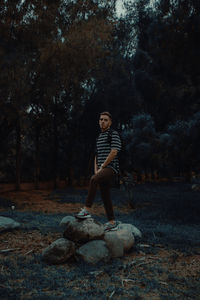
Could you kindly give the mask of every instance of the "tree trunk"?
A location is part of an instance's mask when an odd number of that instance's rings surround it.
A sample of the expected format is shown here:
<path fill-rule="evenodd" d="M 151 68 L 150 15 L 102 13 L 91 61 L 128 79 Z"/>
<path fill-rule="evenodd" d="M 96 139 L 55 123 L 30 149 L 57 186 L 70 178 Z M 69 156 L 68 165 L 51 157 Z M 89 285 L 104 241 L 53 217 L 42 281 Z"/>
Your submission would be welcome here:
<path fill-rule="evenodd" d="M 67 174 L 68 180 L 68 186 L 71 187 L 73 186 L 74 178 L 74 171 L 73 167 L 68 164 Z"/>
<path fill-rule="evenodd" d="M 145 180 L 144 178 L 144 182 L 149 182 L 149 174 L 146 168 L 145 169 L 144 174 Z"/>
<path fill-rule="evenodd" d="M 40 141 L 39 137 L 40 135 L 40 129 L 38 128 L 36 128 L 36 132 L 35 145 L 35 189 L 38 190 L 39 188 L 40 169 L 40 143 L 39 145 Z"/>
<path fill-rule="evenodd" d="M 16 125 L 16 189 L 17 191 L 20 190 L 21 174 L 21 127 L 20 120 L 18 117 Z"/>
<path fill-rule="evenodd" d="M 53 158 L 53 174 L 54 188 L 57 188 L 57 171 L 58 155 L 58 136 L 57 119 L 57 100 L 55 96 L 55 106 L 53 122 L 53 131 L 54 141 Z"/>
<path fill-rule="evenodd" d="M 191 169 L 189 168 L 188 167 L 185 173 L 185 180 L 186 182 L 191 183 L 192 175 Z"/>

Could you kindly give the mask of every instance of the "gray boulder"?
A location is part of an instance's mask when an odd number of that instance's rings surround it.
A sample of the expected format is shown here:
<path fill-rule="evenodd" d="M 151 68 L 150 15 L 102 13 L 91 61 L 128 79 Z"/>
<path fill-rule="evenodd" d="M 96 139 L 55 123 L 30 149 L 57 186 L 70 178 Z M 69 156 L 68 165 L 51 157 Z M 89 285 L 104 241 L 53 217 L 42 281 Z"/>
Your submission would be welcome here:
<path fill-rule="evenodd" d="M 54 264 L 58 264 L 66 262 L 75 252 L 75 245 L 73 242 L 63 238 L 61 238 L 55 241 L 45 249 L 43 250 L 42 255 L 42 259 L 47 262 L 50 263 Z"/>
<path fill-rule="evenodd" d="M 126 229 L 120 229 L 116 231 L 116 232 L 117 237 L 119 237 L 119 239 L 123 241 L 124 248 L 124 252 L 126 252 L 132 248 L 134 244 L 135 240 L 134 236 L 131 232 Z"/>
<path fill-rule="evenodd" d="M 66 216 L 61 220 L 60 225 L 61 227 L 65 228 L 65 227 L 69 222 L 73 222 L 76 218 L 72 216 Z"/>
<path fill-rule="evenodd" d="M 102 239 L 104 235 L 104 228 L 102 224 L 91 218 L 80 220 L 74 217 L 70 218 L 69 217 L 65 217 L 61 222 L 60 224 L 65 227 L 65 230 L 63 236 L 66 238 L 71 240 L 75 242 L 87 242 L 91 240 L 93 240 Z"/>
<path fill-rule="evenodd" d="M 110 231 L 106 233 L 105 233 L 104 237 L 104 241 L 105 241 L 108 248 L 110 252 L 112 257 L 122 257 L 124 254 L 124 243 L 114 232 Z"/>
<path fill-rule="evenodd" d="M 122 223 L 118 225 L 118 227 L 121 231 L 121 229 L 124 230 L 130 231 L 134 236 L 135 237 L 141 238 L 142 237 L 142 233 L 141 232 L 138 228 L 131 224 Z"/>
<path fill-rule="evenodd" d="M 123 246 L 123 251 L 126 252 L 132 248 L 134 244 L 135 240 L 134 235 L 129 230 L 125 229 L 119 229 L 116 231 L 105 232 L 104 239 L 109 247 L 110 251 L 116 255 L 117 255 L 117 251 L 115 249 L 115 240 L 120 240 L 120 241 Z M 119 253 L 121 252 L 118 249 Z"/>
<path fill-rule="evenodd" d="M 107 247 L 105 241 L 101 240 L 94 240 L 85 244 L 78 249 L 77 249 L 76 253 L 77 257 L 82 259 L 84 261 L 91 264 L 95 264 L 101 261 L 108 262 L 111 256 Z"/>
<path fill-rule="evenodd" d="M 7 217 L 0 216 L 0 232 L 6 230 L 11 230 L 16 229 L 20 227 L 20 223 L 19 223 L 12 219 Z"/>

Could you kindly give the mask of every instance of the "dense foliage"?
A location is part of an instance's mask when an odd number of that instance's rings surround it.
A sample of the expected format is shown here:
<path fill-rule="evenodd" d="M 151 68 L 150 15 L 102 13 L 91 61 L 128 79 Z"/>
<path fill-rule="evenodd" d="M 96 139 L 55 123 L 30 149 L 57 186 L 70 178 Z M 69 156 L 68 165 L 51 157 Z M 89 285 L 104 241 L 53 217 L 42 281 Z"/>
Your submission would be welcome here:
<path fill-rule="evenodd" d="M 199 55 L 200 5 L 197 0 L 160 0 L 152 2 L 148 0 L 134 1 L 124 1 L 125 13 L 120 17 L 116 15 L 114 0 L 73 0 L 39 1 L 3 0 L 0 4 L 0 126 L 1 147 L 0 152 L 0 182 L 14 182 L 19 190 L 21 181 L 34 181 L 37 188 L 39 181 L 53 179 L 56 185 L 57 178 L 68 179 L 70 184 L 74 178 L 87 177 L 91 171 L 95 138 L 98 131 L 98 115 L 100 111 L 110 110 L 113 115 L 114 122 L 113 126 L 121 131 L 127 143 L 129 162 L 129 168 L 136 171 L 166 176 L 185 174 L 190 178 L 192 171 L 199 172 L 200 164 L 199 150 L 200 142 L 200 59 Z"/>

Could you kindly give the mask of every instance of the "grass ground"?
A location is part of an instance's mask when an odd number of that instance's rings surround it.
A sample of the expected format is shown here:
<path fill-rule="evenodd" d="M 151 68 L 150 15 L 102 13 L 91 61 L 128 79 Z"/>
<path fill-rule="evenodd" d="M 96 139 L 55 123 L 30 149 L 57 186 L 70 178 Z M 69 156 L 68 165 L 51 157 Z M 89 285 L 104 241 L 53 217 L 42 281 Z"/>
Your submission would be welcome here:
<path fill-rule="evenodd" d="M 71 189 L 50 191 L 35 191 L 9 192 L 0 195 L 0 215 L 11 217 L 22 224 L 22 228 L 14 231 L 1 233 L 0 247 L 0 299 L 124 299 L 181 299 L 200 299 L 200 209 L 199 192 L 192 192 L 190 185 L 179 183 L 163 183 L 138 185 L 134 188 L 133 209 L 130 209 L 125 192 L 117 189 L 111 191 L 117 219 L 126 223 L 131 223 L 142 231 L 143 235 L 142 240 L 137 240 L 134 248 L 121 259 L 114 259 L 108 264 L 88 265 L 84 263 L 77 262 L 74 258 L 62 265 L 48 265 L 41 260 L 41 251 L 58 238 L 62 237 L 62 230 L 59 226 L 59 222 L 64 216 L 73 214 L 81 207 L 87 194 L 86 190 Z M 99 193 L 94 206 L 94 217 L 101 222 L 106 221 Z M 11 205 L 15 205 L 15 211 L 11 210 Z"/>

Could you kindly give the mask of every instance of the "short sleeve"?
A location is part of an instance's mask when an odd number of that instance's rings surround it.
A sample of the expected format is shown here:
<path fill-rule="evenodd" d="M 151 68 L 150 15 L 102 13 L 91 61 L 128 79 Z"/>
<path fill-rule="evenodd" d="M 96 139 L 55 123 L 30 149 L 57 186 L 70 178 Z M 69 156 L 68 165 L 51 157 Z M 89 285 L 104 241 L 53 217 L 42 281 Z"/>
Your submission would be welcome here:
<path fill-rule="evenodd" d="M 113 131 L 112 133 L 111 144 L 111 149 L 114 149 L 120 151 L 121 149 L 121 140 L 119 135 L 117 131 Z"/>

